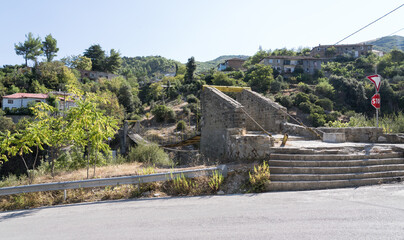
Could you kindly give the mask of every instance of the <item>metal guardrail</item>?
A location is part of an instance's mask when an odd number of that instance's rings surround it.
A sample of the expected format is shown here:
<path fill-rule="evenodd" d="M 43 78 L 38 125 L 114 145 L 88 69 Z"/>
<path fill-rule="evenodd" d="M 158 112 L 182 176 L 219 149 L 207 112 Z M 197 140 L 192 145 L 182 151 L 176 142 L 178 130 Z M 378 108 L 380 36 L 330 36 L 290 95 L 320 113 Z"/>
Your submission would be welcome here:
<path fill-rule="evenodd" d="M 78 181 L 61 182 L 53 183 L 37 184 L 20 186 L 0 188 L 0 196 L 15 194 L 34 192 L 50 191 L 55 190 L 63 190 L 70 189 L 87 188 L 109 186 L 114 186 L 126 184 L 137 184 L 161 181 L 171 180 L 182 175 L 188 178 L 192 178 L 202 176 L 207 176 L 212 175 L 214 171 L 218 171 L 225 177 L 227 174 L 227 165 L 219 165 L 219 166 L 210 168 L 202 169 L 181 171 L 175 172 L 163 173 L 159 173 L 147 175 L 128 176 L 122 177 L 110 178 L 94 179 Z"/>

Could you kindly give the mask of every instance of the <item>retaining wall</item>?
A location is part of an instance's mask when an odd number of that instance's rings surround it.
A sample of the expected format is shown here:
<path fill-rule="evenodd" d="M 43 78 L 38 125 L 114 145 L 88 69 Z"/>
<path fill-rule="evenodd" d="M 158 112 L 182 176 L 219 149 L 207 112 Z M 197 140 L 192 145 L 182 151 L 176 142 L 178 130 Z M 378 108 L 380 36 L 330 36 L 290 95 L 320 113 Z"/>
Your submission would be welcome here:
<path fill-rule="evenodd" d="M 345 134 L 345 138 L 347 142 L 378 142 L 379 137 L 384 135 L 383 134 L 383 130 L 382 128 L 370 127 L 360 127 L 340 128 L 336 128 L 320 127 L 319 130 L 326 133 L 343 133 Z"/>

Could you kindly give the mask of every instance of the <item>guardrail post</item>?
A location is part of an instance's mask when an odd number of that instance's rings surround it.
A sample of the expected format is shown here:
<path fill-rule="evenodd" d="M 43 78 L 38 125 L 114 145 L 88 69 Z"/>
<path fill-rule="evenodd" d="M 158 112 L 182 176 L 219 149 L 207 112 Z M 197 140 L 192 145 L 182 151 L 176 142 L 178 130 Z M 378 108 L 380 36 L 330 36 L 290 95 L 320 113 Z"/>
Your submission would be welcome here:
<path fill-rule="evenodd" d="M 220 165 L 216 168 L 220 169 L 221 173 L 222 173 L 223 177 L 227 177 L 228 169 L 229 168 L 225 165 Z"/>

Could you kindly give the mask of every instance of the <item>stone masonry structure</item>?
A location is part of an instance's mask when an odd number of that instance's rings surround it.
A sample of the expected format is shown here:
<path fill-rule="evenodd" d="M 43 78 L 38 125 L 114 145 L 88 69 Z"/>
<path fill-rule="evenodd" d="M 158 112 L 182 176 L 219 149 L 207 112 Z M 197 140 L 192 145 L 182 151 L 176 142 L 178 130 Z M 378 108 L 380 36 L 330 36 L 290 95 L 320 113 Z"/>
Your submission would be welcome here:
<path fill-rule="evenodd" d="M 204 157 L 221 161 L 263 158 L 268 157 L 274 144 L 274 138 L 266 134 L 262 129 L 273 134 L 280 133 L 303 137 L 308 140 L 321 139 L 327 142 L 361 142 L 372 143 L 383 142 L 400 143 L 404 142 L 404 135 L 390 134 L 384 134 L 382 128 L 369 127 L 355 128 L 317 128 L 317 134 L 305 127 L 287 122 L 287 109 L 277 103 L 274 102 L 253 91 L 245 89 L 239 92 L 232 93 L 235 99 L 212 87 L 204 87 L 201 96 L 202 118 L 200 148 L 201 153 Z"/>
<path fill-rule="evenodd" d="M 274 139 L 267 135 L 260 132 L 253 132 L 262 130 L 247 116 L 247 113 L 266 130 L 272 132 L 279 133 L 283 122 L 286 121 L 286 109 L 278 104 L 250 90 L 244 90 L 239 93 L 235 93 L 237 101 L 216 89 L 209 87 L 205 87 L 201 95 L 202 117 L 203 115 L 201 134 L 200 151 L 207 158 L 224 160 L 231 159 L 244 159 L 265 157 L 269 155 L 271 146 L 273 146 Z"/>
<path fill-rule="evenodd" d="M 281 131 L 281 124 L 286 121 L 286 113 L 287 109 L 280 105 L 267 98 L 266 98 L 255 92 L 250 90 L 244 90 L 240 93 L 237 93 L 236 98 L 237 101 L 242 104 L 246 112 L 266 130 L 271 132 L 280 133 Z M 248 117 L 246 119 L 246 127 L 247 131 L 258 131 L 262 130 Z"/>

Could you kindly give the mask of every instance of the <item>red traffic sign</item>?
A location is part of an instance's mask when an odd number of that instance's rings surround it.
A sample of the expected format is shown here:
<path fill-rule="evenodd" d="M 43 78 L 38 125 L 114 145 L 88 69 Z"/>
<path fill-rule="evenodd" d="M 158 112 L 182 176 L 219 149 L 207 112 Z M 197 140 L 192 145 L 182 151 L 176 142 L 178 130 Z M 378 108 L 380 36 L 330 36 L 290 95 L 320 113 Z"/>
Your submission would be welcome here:
<path fill-rule="evenodd" d="M 371 105 L 377 109 L 380 109 L 380 103 L 381 101 L 380 94 L 376 93 L 378 94 L 374 94 L 371 100 Z"/>
<path fill-rule="evenodd" d="M 374 83 L 377 91 L 378 93 L 380 88 L 381 82 L 381 76 L 377 74 L 375 75 L 367 76 L 368 79 Z"/>

